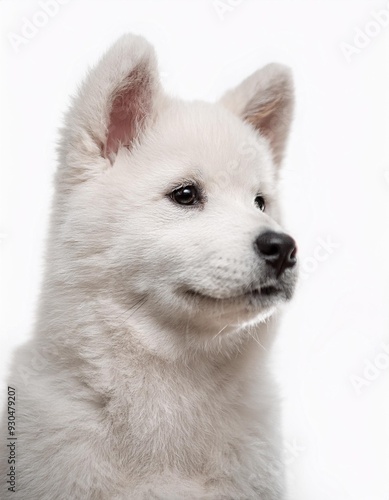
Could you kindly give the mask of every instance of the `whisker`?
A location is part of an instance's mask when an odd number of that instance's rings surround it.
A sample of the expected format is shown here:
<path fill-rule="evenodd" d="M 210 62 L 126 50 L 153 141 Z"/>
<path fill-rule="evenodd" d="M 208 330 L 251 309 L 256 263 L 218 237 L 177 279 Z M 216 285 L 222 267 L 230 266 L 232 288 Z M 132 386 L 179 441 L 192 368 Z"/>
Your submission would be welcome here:
<path fill-rule="evenodd" d="M 124 314 L 126 314 L 131 311 L 131 312 L 127 317 L 126 315 L 125 319 L 116 327 L 119 328 L 131 318 L 133 314 L 137 311 L 145 304 L 148 299 L 148 297 L 146 296 L 142 296 L 136 303 L 127 309 L 116 318 L 117 319 L 121 318 Z"/>
<path fill-rule="evenodd" d="M 226 324 L 213 338 L 214 339 L 224 331 L 229 325 L 230 324 Z"/>
<path fill-rule="evenodd" d="M 250 331 L 250 327 L 248 327 L 247 330 L 246 330 L 250 337 L 262 347 L 265 351 L 265 352 L 269 352 L 268 351 L 259 340 L 259 339 L 254 336 Z"/>

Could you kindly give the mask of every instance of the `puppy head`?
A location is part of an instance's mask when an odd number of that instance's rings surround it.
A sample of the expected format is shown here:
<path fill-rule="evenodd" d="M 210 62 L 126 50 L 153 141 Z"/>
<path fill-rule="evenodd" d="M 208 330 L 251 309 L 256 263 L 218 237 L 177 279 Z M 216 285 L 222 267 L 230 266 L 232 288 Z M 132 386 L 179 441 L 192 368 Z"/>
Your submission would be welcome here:
<path fill-rule="evenodd" d="M 72 282 L 94 294 L 107 296 L 128 310 L 133 307 L 137 318 L 153 318 L 153 323 L 214 334 L 227 325 L 241 325 L 250 321 L 258 322 L 269 316 L 278 304 L 291 298 L 296 276 L 296 250 L 294 241 L 280 227 L 277 188 L 277 180 L 291 118 L 293 103 L 291 78 L 288 69 L 278 65 L 269 65 L 255 73 L 216 103 L 184 102 L 167 97 L 160 87 L 153 48 L 141 37 L 125 36 L 116 43 L 87 78 L 68 116 L 61 145 L 61 163 L 57 176 L 57 236 L 62 250 L 58 254 L 58 261 L 66 274 L 71 270 Z"/>

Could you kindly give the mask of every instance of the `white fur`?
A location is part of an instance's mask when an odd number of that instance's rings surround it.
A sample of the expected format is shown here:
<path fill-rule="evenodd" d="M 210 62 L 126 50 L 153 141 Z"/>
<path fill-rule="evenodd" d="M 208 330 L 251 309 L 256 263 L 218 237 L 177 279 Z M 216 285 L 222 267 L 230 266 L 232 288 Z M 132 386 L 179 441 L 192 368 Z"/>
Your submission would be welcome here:
<path fill-rule="evenodd" d="M 218 103 L 184 102 L 166 96 L 160 87 L 154 51 L 144 39 L 129 35 L 120 39 L 88 76 L 67 117 L 62 137 L 45 274 L 34 337 L 17 351 L 9 384 L 17 389 L 17 492 L 9 498 L 34 500 L 73 499 L 142 499 L 283 500 L 285 492 L 279 426 L 277 393 L 269 374 L 268 352 L 273 340 L 280 300 L 255 303 L 241 296 L 251 287 L 263 285 L 264 267 L 252 244 L 263 229 L 280 229 L 276 174 L 284 149 L 292 111 L 293 93 L 289 70 L 275 64 L 257 72 Z M 177 206 L 167 195 L 180 184 L 197 180 L 206 190 L 206 203 L 201 209 Z M 285 272 L 285 300 L 289 298 L 295 281 L 295 270 Z M 254 199 L 259 190 L 268 200 L 265 214 L 255 206 Z M 215 298 L 204 299 L 186 294 L 189 289 Z M 7 466 L 3 457 L 1 471 L 3 479 Z"/>

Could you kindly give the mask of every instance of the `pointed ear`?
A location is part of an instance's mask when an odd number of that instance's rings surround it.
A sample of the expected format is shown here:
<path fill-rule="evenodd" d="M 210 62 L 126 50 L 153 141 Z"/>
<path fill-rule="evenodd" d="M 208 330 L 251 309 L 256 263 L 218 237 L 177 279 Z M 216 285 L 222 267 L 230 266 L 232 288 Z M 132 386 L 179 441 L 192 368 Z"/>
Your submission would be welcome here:
<path fill-rule="evenodd" d="M 161 91 L 158 77 L 156 60 L 154 50 L 146 40 L 139 36 L 125 35 L 114 44 L 90 73 L 83 84 L 68 113 L 60 146 L 60 166 L 59 177 L 68 184 L 81 182 L 97 174 L 112 164 L 120 147 L 131 148 L 155 115 L 156 104 Z"/>
<path fill-rule="evenodd" d="M 294 101 L 293 81 L 289 68 L 278 64 L 270 64 L 251 75 L 235 88 L 227 92 L 220 101 L 224 106 L 250 124 L 264 136 L 268 139 L 273 154 L 274 160 L 277 165 L 281 163 L 285 149 L 288 134 L 292 118 Z"/>

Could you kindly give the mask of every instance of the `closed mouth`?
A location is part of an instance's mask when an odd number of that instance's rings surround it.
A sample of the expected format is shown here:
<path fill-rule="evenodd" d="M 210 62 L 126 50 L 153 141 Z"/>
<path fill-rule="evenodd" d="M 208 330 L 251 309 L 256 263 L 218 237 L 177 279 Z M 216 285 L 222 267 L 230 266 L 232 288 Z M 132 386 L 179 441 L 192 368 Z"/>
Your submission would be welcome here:
<path fill-rule="evenodd" d="M 268 285 L 262 287 L 253 289 L 245 293 L 233 296 L 227 297 L 217 297 L 195 290 L 191 289 L 187 289 L 185 292 L 187 295 L 204 299 L 212 300 L 217 302 L 230 301 L 237 301 L 244 300 L 249 298 L 253 298 L 270 297 L 277 295 L 283 290 L 273 285 Z"/>
<path fill-rule="evenodd" d="M 267 286 L 266 286 L 259 288 L 261 289 L 255 289 L 252 293 L 252 295 L 256 295 L 271 296 L 277 294 L 281 291 L 281 289 L 271 285 Z"/>

